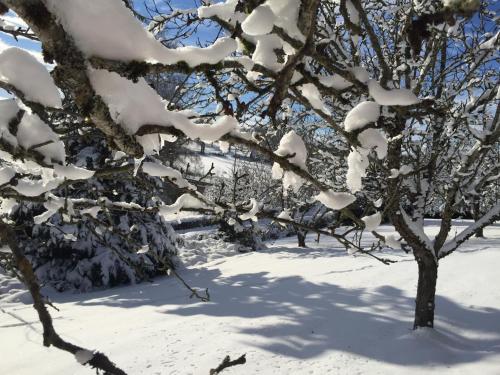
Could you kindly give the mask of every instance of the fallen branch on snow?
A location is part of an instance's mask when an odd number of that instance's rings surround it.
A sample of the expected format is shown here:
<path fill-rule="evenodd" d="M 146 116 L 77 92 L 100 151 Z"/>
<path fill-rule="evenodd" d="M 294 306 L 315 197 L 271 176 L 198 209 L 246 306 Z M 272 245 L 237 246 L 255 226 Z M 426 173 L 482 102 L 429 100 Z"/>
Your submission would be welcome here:
<path fill-rule="evenodd" d="M 223 371 L 226 368 L 238 365 L 245 364 L 246 362 L 246 354 L 244 354 L 235 360 L 231 361 L 229 355 L 225 357 L 223 361 L 221 362 L 217 368 L 213 369 L 210 370 L 209 375 L 216 375 Z"/>

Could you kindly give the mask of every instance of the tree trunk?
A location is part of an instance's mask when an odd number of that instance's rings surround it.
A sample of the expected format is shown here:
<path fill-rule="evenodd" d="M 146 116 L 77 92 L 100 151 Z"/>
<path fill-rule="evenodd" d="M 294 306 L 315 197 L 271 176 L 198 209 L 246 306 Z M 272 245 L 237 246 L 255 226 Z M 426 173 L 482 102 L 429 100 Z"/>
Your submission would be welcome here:
<path fill-rule="evenodd" d="M 484 238 L 484 235 L 483 228 L 481 228 L 477 230 L 475 234 L 476 237 L 480 238 Z"/>
<path fill-rule="evenodd" d="M 306 237 L 306 233 L 299 230 L 300 231 L 297 231 L 298 246 L 303 248 L 307 247 L 305 241 Z"/>
<path fill-rule="evenodd" d="M 473 217 L 474 221 L 478 221 L 479 220 L 481 216 L 480 209 L 480 198 L 477 196 L 473 198 Z M 475 236 L 478 237 L 483 238 L 484 236 L 482 227 L 475 232 Z"/>
<path fill-rule="evenodd" d="M 414 329 L 421 327 L 428 327 L 432 328 L 434 324 L 435 296 L 436 286 L 438 271 L 438 267 L 432 255 L 427 250 L 423 249 L 418 252 L 414 251 L 416 260 L 417 260 L 419 273 L 415 312 Z"/>

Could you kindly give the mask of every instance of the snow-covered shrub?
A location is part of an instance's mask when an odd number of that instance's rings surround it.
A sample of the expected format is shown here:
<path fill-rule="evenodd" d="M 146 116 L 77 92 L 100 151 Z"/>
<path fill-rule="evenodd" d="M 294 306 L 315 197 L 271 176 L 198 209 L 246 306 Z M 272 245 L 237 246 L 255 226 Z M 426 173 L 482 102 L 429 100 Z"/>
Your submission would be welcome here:
<path fill-rule="evenodd" d="M 240 220 L 232 218 L 226 219 L 220 221 L 219 228 L 220 238 L 229 243 L 236 243 L 240 245 L 240 251 L 242 252 L 259 250 L 265 248 L 262 237 L 262 230 L 260 226 L 252 222 L 244 223 Z"/>
<path fill-rule="evenodd" d="M 213 260 L 227 256 L 231 256 L 250 251 L 251 249 L 240 244 L 240 243 L 228 241 L 228 238 L 221 233 L 222 232 L 209 232 L 199 233 L 201 232 L 188 233 L 180 235 L 181 241 L 179 245 L 178 257 L 182 265 L 189 266 L 204 264 Z"/>
<path fill-rule="evenodd" d="M 129 209 L 134 206 L 157 205 L 163 202 L 170 203 L 176 199 L 178 192 L 172 190 L 173 186 L 164 183 L 158 178 L 140 172 L 134 177 L 131 170 L 126 173 L 122 173 L 120 183 L 105 177 L 95 177 L 57 189 L 53 192 L 68 199 L 115 203 L 122 205 L 107 210 L 96 207 L 77 216 L 71 214 L 71 210 L 60 210 L 45 221 L 36 218 L 46 210 L 41 204 L 32 202 L 20 204 L 11 216 L 14 221 L 23 225 L 23 232 L 17 239 L 32 263 L 38 278 L 43 284 L 51 286 L 60 291 L 67 290 L 87 291 L 96 288 L 111 287 L 121 284 L 141 282 L 166 271 L 164 262 L 159 260 L 171 260 L 168 264 L 173 264 L 172 258 L 177 254 L 177 237 L 171 226 L 155 211 L 147 212 Z M 67 142 L 66 148 L 71 152 L 70 161 L 76 166 L 92 170 L 121 165 L 129 159 L 115 153 L 114 158 L 105 141 L 97 132 L 89 130 L 85 136 L 76 137 Z"/>
<path fill-rule="evenodd" d="M 166 223 L 157 214 L 131 213 L 120 212 L 121 224 L 111 228 L 105 225 L 100 225 L 88 218 L 84 218 L 76 223 L 64 223 L 62 214 L 56 214 L 46 223 L 26 227 L 26 236 L 19 237 L 20 243 L 32 263 L 38 278 L 43 284 L 51 286 L 60 291 L 69 290 L 88 291 L 95 288 L 110 287 L 123 284 L 140 282 L 165 273 L 165 264 L 158 261 L 158 257 L 173 259 L 177 253 L 177 237 L 170 225 Z M 139 250 L 148 248 L 148 253 L 143 253 Z"/>

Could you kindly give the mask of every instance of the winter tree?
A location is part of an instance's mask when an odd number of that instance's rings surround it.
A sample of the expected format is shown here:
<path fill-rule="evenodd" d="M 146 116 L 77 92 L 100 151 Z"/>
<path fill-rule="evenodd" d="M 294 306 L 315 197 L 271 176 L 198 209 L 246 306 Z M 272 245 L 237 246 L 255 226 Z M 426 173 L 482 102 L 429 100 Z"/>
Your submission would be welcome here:
<path fill-rule="evenodd" d="M 240 77 L 252 104 L 261 96 L 268 127 L 255 135 L 261 147 L 269 133 L 280 126 L 277 120 L 283 113 L 307 111 L 314 113 L 326 126 L 314 129 L 318 137 L 328 135 L 349 147 L 346 174 L 335 177 L 344 183 L 344 192 L 329 190 L 336 181 L 321 181 L 321 176 L 301 173 L 308 169 L 301 140 L 281 143 L 275 155 L 286 156 L 295 168 L 291 174 L 280 164 L 275 167 L 287 188 L 307 181 L 321 191 L 317 199 L 333 210 L 349 211 L 345 207 L 358 198 L 371 202 L 372 211 L 356 224 L 373 232 L 384 217 L 393 223 L 401 237 L 382 239 L 388 246 L 412 250 L 419 267 L 419 283 L 414 327 L 433 325 L 435 287 L 439 259 L 451 253 L 474 233 L 498 218 L 500 208 L 494 202 L 475 217 L 477 222 L 455 237 L 450 231 L 452 218 L 464 209 L 475 192 L 472 186 L 496 179 L 497 172 L 488 162 L 498 146 L 498 77 L 496 73 L 498 37 L 494 17 L 487 4 L 476 2 L 444 2 L 436 1 L 379 3 L 352 1 L 329 2 L 311 1 L 295 2 L 295 7 L 271 1 L 243 3 L 228 1 L 198 9 L 198 16 L 223 28 L 240 43 L 235 56 L 215 70 L 221 83 L 229 70 Z M 432 241 L 423 231 L 423 219 L 431 202 L 438 201 L 442 227 Z M 246 104 L 227 100 L 224 95 L 218 95 L 228 113 L 233 113 Z M 229 85 L 213 82 L 214 91 L 230 91 Z M 291 24 L 283 20 L 291 18 L 298 21 Z M 111 63 L 103 62 L 103 66 L 111 67 Z M 236 61 L 241 65 L 229 68 Z"/>
<path fill-rule="evenodd" d="M 17 98 L 3 103 L 0 114 L 2 165 L 0 172 L 0 195 L 8 198 L 7 207 L 26 197 L 38 197 L 45 207 L 44 217 L 105 206 L 165 214 L 187 209 L 237 214 L 241 221 L 271 216 L 275 221 L 333 236 L 350 250 L 376 255 L 349 240 L 346 234 L 352 230 L 368 230 L 389 247 L 412 250 L 419 269 L 414 328 L 434 326 L 434 301 L 439 261 L 500 216 L 500 203 L 491 201 L 484 202 L 475 222 L 455 237 L 451 231 L 451 221 L 483 184 L 498 175 L 498 161 L 491 154 L 497 152 L 500 134 L 498 80 L 497 74 L 499 34 L 495 32 L 495 16 L 487 5 L 474 1 L 347 0 L 333 1 L 308 0 L 224 1 L 188 10 L 171 10 L 157 27 L 170 27 L 177 36 L 201 23 L 220 29 L 215 41 L 206 46 L 167 48 L 152 36 L 123 0 L 25 0 L 0 0 L 1 11 L 12 10 L 28 24 L 29 30 L 1 30 L 35 36 L 41 43 L 45 62 L 55 66 L 49 75 L 45 67 L 20 48 L 5 49 L 0 55 L 0 84 Z M 244 146 L 259 153 L 272 164 L 272 176 L 286 189 L 312 188 L 314 200 L 348 218 L 352 228 L 344 232 L 335 227 L 325 229 L 305 226 L 286 217 L 273 216 L 255 199 L 227 204 L 210 201 L 176 170 L 161 163 L 155 156 L 163 143 L 180 138 Z M 134 168 L 153 177 L 165 178 L 184 192 L 174 203 L 148 206 L 127 202 L 93 201 L 63 198 L 53 193 L 68 179 L 86 180 L 96 172 L 67 163 L 68 155 L 50 115 L 64 109 L 59 92 L 75 103 L 76 110 L 86 124 L 100 131 L 111 148 L 134 158 Z M 84 362 L 113 373 L 122 373 L 104 356 L 86 351 L 61 339 L 54 330 L 29 262 L 18 244 L 12 223 L 6 214 L 0 223 L 2 240 L 9 247 L 30 290 L 44 328 L 44 343 L 73 353 Z M 217 107 L 194 105 L 189 111 L 169 108 L 143 77 L 165 73 L 189 74 L 191 84 L 199 89 L 199 102 L 218 103 Z M 435 238 L 429 238 L 422 228 L 429 201 L 439 201 L 440 230 Z M 318 120 L 311 124 L 311 137 L 300 136 L 280 119 L 306 114 Z M 319 147 L 323 156 L 345 166 L 332 176 L 328 166 L 319 171 L 311 163 L 312 147 Z M 384 218 L 391 220 L 400 237 L 378 235 L 377 227 Z M 269 138 L 281 131 L 283 135 L 276 147 L 270 147 Z M 363 203 L 366 214 L 356 215 L 353 209 Z M 324 145 L 313 143 L 311 139 L 324 139 Z M 3 195 L 14 190 L 16 195 Z"/>

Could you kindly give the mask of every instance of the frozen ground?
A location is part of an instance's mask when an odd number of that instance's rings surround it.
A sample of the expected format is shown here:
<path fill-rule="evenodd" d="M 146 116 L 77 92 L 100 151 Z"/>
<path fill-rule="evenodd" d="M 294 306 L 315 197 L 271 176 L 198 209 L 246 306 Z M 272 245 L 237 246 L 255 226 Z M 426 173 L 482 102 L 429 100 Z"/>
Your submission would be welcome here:
<path fill-rule="evenodd" d="M 247 352 L 247 364 L 225 370 L 222 374 L 371 374 L 466 374 L 499 375 L 500 368 L 500 224 L 485 230 L 487 239 L 475 239 L 455 254 L 442 260 L 438 284 L 436 330 L 411 331 L 417 268 L 411 257 L 400 253 L 393 255 L 399 262 L 388 267 L 369 258 L 348 256 L 330 240 L 324 239 L 317 245 L 310 239 L 311 249 L 296 249 L 294 237 L 269 244 L 266 251 L 219 257 L 215 253 L 228 250 L 214 248 L 204 264 L 197 256 L 182 273 L 193 286 L 209 288 L 213 302 L 199 303 L 189 299 L 187 291 L 173 278 L 159 279 L 152 283 L 79 295 L 69 294 L 51 295 L 61 312 L 52 311 L 55 325 L 62 336 L 84 346 L 101 350 L 130 374 L 206 374 L 228 354 L 233 358 Z M 93 374 L 90 369 L 81 367 L 70 354 L 41 346 L 41 329 L 30 303 L 14 302 L 21 296 L 5 294 L 8 289 L 15 291 L 16 285 L 8 287 L 5 279 L 0 281 L 0 292 L 4 293 L 0 315 L 0 374 L 26 375 Z M 435 222 L 430 221 L 426 229 L 431 232 L 436 231 Z"/>

